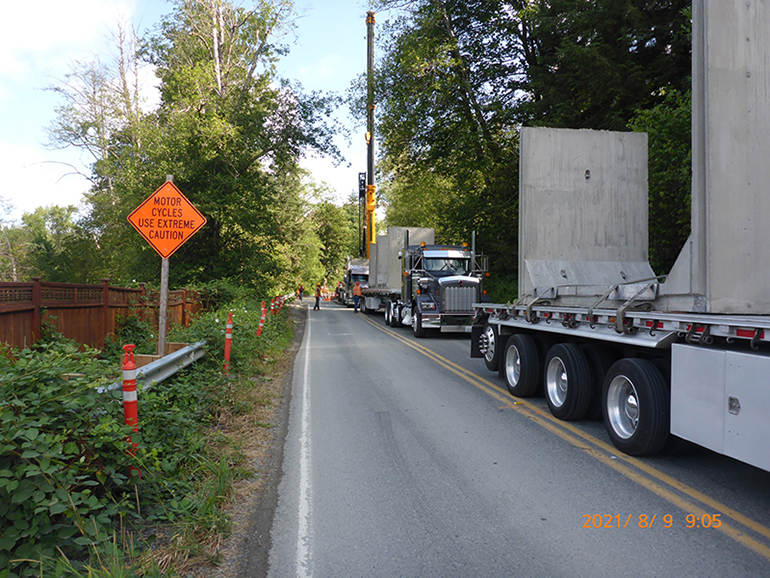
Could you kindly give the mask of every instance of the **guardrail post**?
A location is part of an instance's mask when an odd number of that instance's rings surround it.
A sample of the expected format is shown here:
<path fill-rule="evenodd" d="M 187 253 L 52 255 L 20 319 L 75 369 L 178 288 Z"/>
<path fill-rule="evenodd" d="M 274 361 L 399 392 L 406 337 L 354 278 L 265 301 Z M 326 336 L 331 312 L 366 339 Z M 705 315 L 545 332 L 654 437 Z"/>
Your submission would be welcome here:
<path fill-rule="evenodd" d="M 134 355 L 135 344 L 128 344 L 123 346 L 125 354 L 122 366 L 123 380 L 123 391 L 124 421 L 125 425 L 131 426 L 132 430 L 138 433 L 138 406 L 137 383 L 136 379 L 137 371 Z M 135 456 L 135 451 L 138 446 L 133 442 L 129 436 L 127 441 L 134 447 L 128 451 L 131 456 Z M 130 466 L 130 471 L 141 477 L 141 471 L 134 466 Z"/>
<path fill-rule="evenodd" d="M 256 334 L 258 338 L 261 335 L 265 321 L 267 311 L 265 301 L 262 301 L 261 306 L 262 310 L 261 312 L 261 316 L 258 329 Z"/>
<path fill-rule="evenodd" d="M 225 341 L 224 358 L 224 373 L 229 374 L 230 357 L 231 353 L 231 348 L 233 325 L 233 314 L 231 311 L 228 316 L 226 327 Z"/>

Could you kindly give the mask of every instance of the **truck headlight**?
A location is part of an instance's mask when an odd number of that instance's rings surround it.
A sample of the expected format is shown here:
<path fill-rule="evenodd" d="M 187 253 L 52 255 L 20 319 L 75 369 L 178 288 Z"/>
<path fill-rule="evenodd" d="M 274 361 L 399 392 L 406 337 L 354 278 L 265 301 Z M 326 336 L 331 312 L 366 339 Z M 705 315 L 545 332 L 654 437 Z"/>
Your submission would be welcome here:
<path fill-rule="evenodd" d="M 433 302 L 422 302 L 420 305 L 421 310 L 425 311 L 430 310 L 435 310 L 437 305 Z"/>

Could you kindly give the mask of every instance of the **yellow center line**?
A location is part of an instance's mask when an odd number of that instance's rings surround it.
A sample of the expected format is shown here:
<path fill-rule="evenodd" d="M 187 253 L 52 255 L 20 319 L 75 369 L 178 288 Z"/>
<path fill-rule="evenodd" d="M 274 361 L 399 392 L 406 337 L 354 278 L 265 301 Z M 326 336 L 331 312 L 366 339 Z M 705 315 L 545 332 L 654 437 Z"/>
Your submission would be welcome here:
<path fill-rule="evenodd" d="M 524 399 L 515 398 L 496 384 L 471 372 L 422 345 L 408 339 L 389 328 L 384 328 L 375 322 L 364 317 L 369 324 L 431 359 L 449 371 L 501 402 L 507 407 L 515 410 L 607 466 L 689 514 L 693 514 L 699 518 L 718 512 L 737 523 L 769 539 L 770 529 L 695 489 L 650 466 L 637 458 L 620 453 L 614 447 L 569 423 L 560 420 Z M 721 526 L 716 529 L 770 561 L 770 547 L 754 539 L 735 527 L 722 522 Z M 667 485 L 707 507 L 709 511 L 676 494 L 648 477 Z M 599 448 L 585 447 L 580 443 L 581 439 Z M 627 463 L 638 471 L 626 466 L 623 462 Z"/>

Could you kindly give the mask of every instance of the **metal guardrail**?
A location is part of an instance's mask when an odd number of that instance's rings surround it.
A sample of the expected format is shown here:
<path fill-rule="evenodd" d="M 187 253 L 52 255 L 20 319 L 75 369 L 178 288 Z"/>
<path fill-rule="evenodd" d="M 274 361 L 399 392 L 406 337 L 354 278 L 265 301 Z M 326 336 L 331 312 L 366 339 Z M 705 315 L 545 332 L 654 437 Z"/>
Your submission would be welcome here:
<path fill-rule="evenodd" d="M 154 384 L 163 381 L 181 369 L 188 366 L 205 356 L 204 347 L 207 341 L 201 341 L 189 345 L 175 352 L 163 357 L 137 369 L 136 377 L 140 390 L 144 390 Z M 102 386 L 96 390 L 102 393 L 122 388 L 124 381 L 120 380 L 107 386 Z M 293 300 L 295 294 L 287 294 L 282 297 L 286 303 Z"/>
<path fill-rule="evenodd" d="M 206 342 L 204 341 L 194 343 L 150 363 L 137 369 L 137 374 L 136 378 L 141 390 L 145 389 L 156 383 L 163 381 L 181 369 L 190 365 L 204 356 L 206 351 L 203 348 Z M 116 390 L 122 387 L 123 382 L 122 380 L 98 389 L 100 393 Z"/>

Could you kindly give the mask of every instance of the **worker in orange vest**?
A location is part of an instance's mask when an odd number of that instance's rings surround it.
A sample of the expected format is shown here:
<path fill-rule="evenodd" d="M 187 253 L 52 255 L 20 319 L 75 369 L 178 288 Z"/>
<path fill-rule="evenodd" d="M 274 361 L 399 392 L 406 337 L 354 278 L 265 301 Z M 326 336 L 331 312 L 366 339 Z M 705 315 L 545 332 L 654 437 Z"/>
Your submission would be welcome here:
<path fill-rule="evenodd" d="M 359 304 L 362 293 L 360 282 L 356 281 L 352 291 L 354 300 L 354 311 L 358 313 Z"/>

